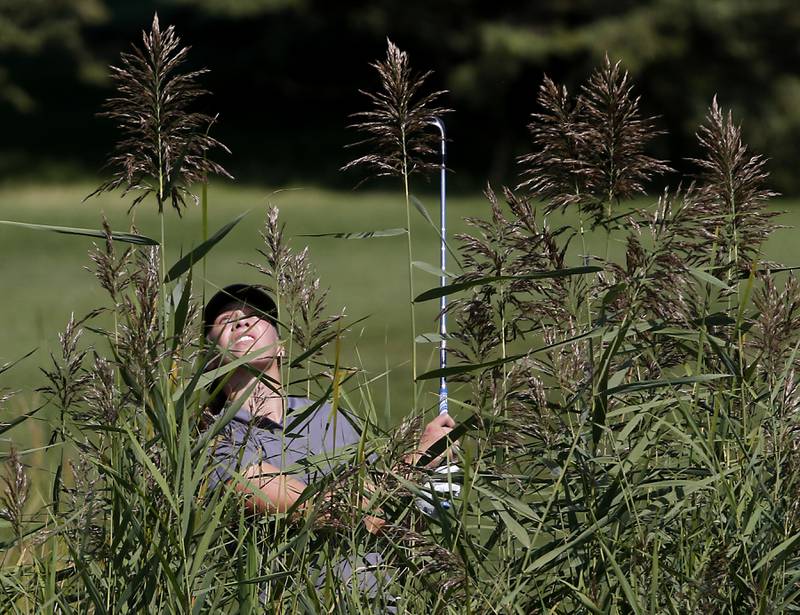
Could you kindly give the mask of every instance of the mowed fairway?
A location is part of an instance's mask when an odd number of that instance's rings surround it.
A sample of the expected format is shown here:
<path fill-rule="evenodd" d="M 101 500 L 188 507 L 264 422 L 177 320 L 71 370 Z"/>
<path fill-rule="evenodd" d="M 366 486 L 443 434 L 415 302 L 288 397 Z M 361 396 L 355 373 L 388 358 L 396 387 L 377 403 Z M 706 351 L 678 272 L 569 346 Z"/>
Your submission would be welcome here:
<path fill-rule="evenodd" d="M 345 311 L 350 322 L 367 317 L 350 331 L 344 345 L 345 364 L 362 366 L 371 376 L 378 376 L 388 368 L 390 377 L 377 379 L 370 388 L 382 422 L 392 423 L 406 412 L 410 404 L 410 342 L 406 242 L 403 236 L 356 240 L 297 237 L 301 234 L 366 231 L 406 226 L 402 193 L 359 191 L 352 192 L 302 188 L 274 192 L 270 187 L 246 187 L 217 183 L 209 188 L 209 228 L 211 233 L 243 211 L 251 212 L 211 253 L 207 262 L 206 291 L 237 281 L 268 282 L 243 261 L 258 261 L 259 233 L 268 203 L 278 206 L 295 250 L 307 245 L 323 286 L 330 286 L 329 312 Z M 32 231 L 0 225 L 0 258 L 2 262 L 0 309 L 0 362 L 12 360 L 37 347 L 37 352 L 0 378 L 0 386 L 20 391 L 4 414 L 19 412 L 37 402 L 36 388 L 45 382 L 38 368 L 49 363 L 48 353 L 57 349 L 59 333 L 73 312 L 78 318 L 97 306 L 107 305 L 106 296 L 86 268 L 91 264 L 86 255 L 93 242 L 88 238 Z M 94 187 L 89 183 L 42 187 L 22 186 L 0 188 L 0 219 L 67 226 L 99 228 L 103 211 L 115 230 L 128 231 L 127 202 L 112 194 L 80 202 Z M 202 240 L 200 207 L 189 207 L 180 219 L 173 210 L 166 212 L 168 265 Z M 465 230 L 464 216 L 489 216 L 487 201 L 479 193 L 469 196 L 452 196 L 449 201 L 449 230 L 451 235 Z M 438 263 L 438 235 L 416 211 L 411 212 L 415 260 Z M 778 230 L 766 247 L 766 257 L 790 265 L 800 264 L 800 245 L 791 228 Z M 158 238 L 161 232 L 154 204 L 146 200 L 134 213 L 139 232 Z M 417 306 L 417 333 L 435 331 L 436 301 Z M 771 207 L 791 212 L 777 219 L 783 224 L 796 227 L 800 214 L 794 201 L 776 201 Z M 420 345 L 420 371 L 436 367 L 438 359 L 431 345 Z M 438 284 L 436 277 L 415 269 L 415 294 Z M 589 250 L 602 255 L 606 238 L 603 230 L 590 237 Z M 438 219 L 438 197 L 428 193 L 421 197 L 434 219 Z M 430 382 L 423 399 L 426 406 L 435 405 L 434 384 Z M 570 264 L 581 264 L 576 241 L 571 250 Z M 576 223 L 570 215 L 553 220 L 555 225 Z M 613 240 L 611 254 L 618 253 L 622 244 Z M 195 281 L 202 280 L 202 267 L 195 267 Z"/>

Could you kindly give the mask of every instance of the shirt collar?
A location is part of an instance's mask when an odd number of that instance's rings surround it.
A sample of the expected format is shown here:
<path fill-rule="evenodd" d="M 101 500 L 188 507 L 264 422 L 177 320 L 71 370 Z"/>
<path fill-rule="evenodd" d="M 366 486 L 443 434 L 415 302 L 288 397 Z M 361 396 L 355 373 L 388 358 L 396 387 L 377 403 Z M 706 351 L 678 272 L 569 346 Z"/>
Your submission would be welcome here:
<path fill-rule="evenodd" d="M 235 414 L 234 419 L 243 423 L 250 424 L 263 429 L 275 430 L 284 428 L 281 424 L 265 416 L 252 414 L 249 408 L 241 407 Z"/>
<path fill-rule="evenodd" d="M 252 414 L 249 408 L 242 406 L 235 414 L 234 419 L 243 423 L 252 424 L 260 428 L 272 430 L 279 429 L 284 429 L 283 425 L 265 416 Z M 286 404 L 283 416 L 284 423 L 287 417 L 295 410 L 305 408 L 314 402 L 306 398 L 294 396 L 288 396 L 286 399 Z"/>

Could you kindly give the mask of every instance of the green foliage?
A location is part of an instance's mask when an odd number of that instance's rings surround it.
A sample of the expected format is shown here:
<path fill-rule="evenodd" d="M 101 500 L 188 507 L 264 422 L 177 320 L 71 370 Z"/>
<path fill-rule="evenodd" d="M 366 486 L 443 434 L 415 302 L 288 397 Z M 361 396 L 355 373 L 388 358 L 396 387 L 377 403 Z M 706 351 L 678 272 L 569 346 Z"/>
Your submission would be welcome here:
<path fill-rule="evenodd" d="M 216 15 L 232 18 L 251 18 L 258 15 L 278 13 L 288 10 L 299 10 L 305 8 L 307 4 L 305 0 L 240 0 L 236 2 L 227 2 L 223 0 L 179 0 L 180 4 L 197 6 L 203 11 Z"/>
<path fill-rule="evenodd" d="M 62 234 L 105 238 L 109 238 L 104 232 L 99 230 L 34 224 L 17 222 L 13 221 L 0 220 L 0 224 L 25 228 L 31 230 L 48 231 Z M 110 240 L 137 244 L 150 245 L 158 245 L 158 242 L 148 237 L 133 233 L 111 233 Z"/>

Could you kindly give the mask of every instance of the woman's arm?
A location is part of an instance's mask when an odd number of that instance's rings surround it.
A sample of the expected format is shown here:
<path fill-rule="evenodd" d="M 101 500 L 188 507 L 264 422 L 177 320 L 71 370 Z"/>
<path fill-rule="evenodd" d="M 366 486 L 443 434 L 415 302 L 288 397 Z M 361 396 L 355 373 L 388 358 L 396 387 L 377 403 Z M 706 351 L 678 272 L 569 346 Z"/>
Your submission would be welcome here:
<path fill-rule="evenodd" d="M 245 505 L 248 510 L 255 513 L 265 513 L 286 512 L 296 503 L 306 486 L 303 482 L 281 472 L 279 468 L 269 463 L 263 463 L 247 467 L 242 474 L 246 481 L 236 481 L 233 488 L 246 495 Z M 372 515 L 366 515 L 363 520 L 368 532 L 375 534 L 379 532 L 385 522 L 381 519 Z M 369 500 L 363 497 L 362 505 L 365 509 L 369 504 Z"/>
<path fill-rule="evenodd" d="M 284 473 L 277 467 L 268 463 L 260 463 L 246 468 L 241 474 L 246 481 L 235 481 L 233 488 L 246 495 L 245 504 L 248 510 L 258 513 L 286 512 L 295 504 L 306 487 L 304 483 Z M 412 465 L 416 463 L 430 446 L 450 432 L 456 425 L 454 420 L 446 413 L 432 420 L 426 427 L 416 450 L 405 458 L 406 462 Z M 372 533 L 377 533 L 384 523 L 380 518 L 369 515 L 364 520 L 367 529 Z M 441 457 L 429 463 L 430 468 L 441 462 Z M 364 497 L 362 505 L 367 506 L 368 500 Z"/>
<path fill-rule="evenodd" d="M 268 463 L 261 463 L 247 467 L 242 473 L 242 477 L 247 481 L 233 481 L 234 490 L 249 496 L 245 498 L 245 507 L 252 512 L 265 513 L 285 512 L 290 509 L 299 498 L 306 486 L 303 482 L 281 472 L 280 468 Z"/>

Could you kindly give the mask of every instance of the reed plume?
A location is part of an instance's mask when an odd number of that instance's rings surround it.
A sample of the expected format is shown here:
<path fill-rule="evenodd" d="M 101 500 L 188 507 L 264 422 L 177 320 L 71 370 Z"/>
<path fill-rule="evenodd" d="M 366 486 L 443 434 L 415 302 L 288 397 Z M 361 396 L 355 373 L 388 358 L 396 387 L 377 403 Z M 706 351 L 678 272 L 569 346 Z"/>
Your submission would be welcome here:
<path fill-rule="evenodd" d="M 558 86 L 546 77 L 539 91 L 538 102 L 542 110 L 533 114 L 529 129 L 534 148 L 533 152 L 519 158 L 522 180 L 518 186 L 533 198 L 545 200 L 546 212 L 575 206 L 592 220 L 593 225 L 613 225 L 612 208 L 621 201 L 645 193 L 646 184 L 655 176 L 671 170 L 667 163 L 645 154 L 645 147 L 659 132 L 654 128 L 655 118 L 642 118 L 639 108 L 639 98 L 634 96 L 627 72 L 623 72 L 619 62 L 612 63 L 607 55 L 603 65 L 596 69 L 577 97 L 572 98 L 566 88 Z"/>
<path fill-rule="evenodd" d="M 305 352 L 313 347 L 317 347 L 312 356 L 319 354 L 331 338 L 331 327 L 343 317 L 339 314 L 326 316 L 328 288 L 322 286 L 309 257 L 307 246 L 299 251 L 293 250 L 284 236 L 284 225 L 279 222 L 279 208 L 270 205 L 267 212 L 264 227 L 260 234 L 265 246 L 257 251 L 265 258 L 265 263 L 247 263 L 271 280 L 271 289 L 278 302 L 280 322 L 287 326 L 292 337 L 301 351 Z"/>
<path fill-rule="evenodd" d="M 10 524 L 16 538 L 20 540 L 22 536 L 22 530 L 24 523 L 24 511 L 29 492 L 30 483 L 27 473 L 16 449 L 12 447 L 5 460 L 6 472 L 2 479 L 4 486 L 0 498 L 0 503 L 4 506 L 0 511 L 0 519 L 4 519 Z"/>
<path fill-rule="evenodd" d="M 113 170 L 111 179 L 101 184 L 90 196 L 122 188 L 122 195 L 136 193 L 131 210 L 150 194 L 155 196 L 160 214 L 167 200 L 180 215 L 188 197 L 197 204 L 199 197 L 191 192 L 192 184 L 205 181 L 209 174 L 232 177 L 223 167 L 208 157 L 209 152 L 217 148 L 229 153 L 228 148 L 208 134 L 216 118 L 206 114 L 188 110 L 197 98 L 208 93 L 198 85 L 198 78 L 209 71 L 205 69 L 181 72 L 190 47 L 181 47 L 173 25 L 162 31 L 157 14 L 155 14 L 150 32 L 143 32 L 143 45 L 121 55 L 121 66 L 111 66 L 112 76 L 118 95 L 108 99 L 101 115 L 114 121 L 122 136 L 107 164 Z"/>
<path fill-rule="evenodd" d="M 105 236 L 105 240 L 102 247 L 95 245 L 89 253 L 89 257 L 95 266 L 93 272 L 99 284 L 109 295 L 116 307 L 122 299 L 121 296 L 130 282 L 128 267 L 132 256 L 133 248 L 128 246 L 118 257 L 112 237 L 112 231 L 107 219 L 103 216 L 102 225 Z"/>
<path fill-rule="evenodd" d="M 438 135 L 431 130 L 431 122 L 451 110 L 433 105 L 446 91 L 442 90 L 423 95 L 419 92 L 432 72 L 416 73 L 412 71 L 407 53 L 399 49 L 392 41 L 387 39 L 386 59 L 370 64 L 379 74 L 380 89 L 376 91 L 360 90 L 373 106 L 370 110 L 356 113 L 351 116 L 356 122 L 349 126 L 364 135 L 363 139 L 349 146 L 369 146 L 370 153 L 355 159 L 344 166 L 342 171 L 364 166 L 378 176 L 390 176 L 405 177 L 412 173 L 425 173 L 438 168 L 435 156 L 437 151 Z"/>
<path fill-rule="evenodd" d="M 697 137 L 704 153 L 702 158 L 692 160 L 700 167 L 698 200 L 716 212 L 720 219 L 719 231 L 715 239 L 720 248 L 719 254 L 727 260 L 726 264 L 735 270 L 737 275 L 751 266 L 759 253 L 759 247 L 778 226 L 771 220 L 778 213 L 765 210 L 766 202 L 778 194 L 764 187 L 768 174 L 765 167 L 766 161 L 762 156 L 750 154 L 741 137 L 741 127 L 735 124 L 730 111 L 726 114 L 714 97 L 705 122 L 699 129 Z"/>
<path fill-rule="evenodd" d="M 416 324 L 413 301 L 414 293 L 409 178 L 411 174 L 426 172 L 439 168 L 431 157 L 436 153 L 437 135 L 431 127 L 435 119 L 451 110 L 435 107 L 434 103 L 446 92 L 442 90 L 420 96 L 419 91 L 431 73 L 414 73 L 410 67 L 408 55 L 387 39 L 387 52 L 385 61 L 372 63 L 380 78 L 380 89 L 374 92 L 360 91 L 373 103 L 370 110 L 357 113 L 350 116 L 359 121 L 349 126 L 364 134 L 364 139 L 351 145 L 368 145 L 372 152 L 347 163 L 342 170 L 363 166 L 369 169 L 377 176 L 396 176 L 402 178 L 405 201 L 411 338 L 412 398 L 416 404 L 417 394 L 417 382 Z"/>
<path fill-rule="evenodd" d="M 59 334 L 60 356 L 50 353 L 52 369 L 41 368 L 42 372 L 48 381 L 47 385 L 38 390 L 43 393 L 64 411 L 82 400 L 89 378 L 85 370 L 84 364 L 88 351 L 79 347 L 84 331 L 82 326 L 88 317 L 77 321 L 72 314 L 64 332 Z"/>

